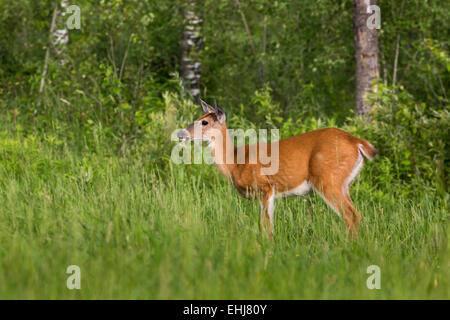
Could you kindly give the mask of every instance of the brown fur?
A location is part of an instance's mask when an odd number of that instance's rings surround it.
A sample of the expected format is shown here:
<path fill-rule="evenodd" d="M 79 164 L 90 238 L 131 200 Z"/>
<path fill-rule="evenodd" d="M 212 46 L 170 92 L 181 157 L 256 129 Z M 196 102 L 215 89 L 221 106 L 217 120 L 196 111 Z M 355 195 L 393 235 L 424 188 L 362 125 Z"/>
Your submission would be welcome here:
<path fill-rule="evenodd" d="M 222 145 L 215 144 L 212 150 L 212 154 L 216 161 L 223 159 L 223 164 L 217 164 L 218 169 L 227 177 L 231 179 L 235 187 L 242 196 L 248 199 L 259 198 L 262 207 L 261 218 L 261 226 L 272 233 L 273 228 L 268 212 L 269 200 L 273 194 L 278 195 L 298 187 L 306 181 L 317 192 L 333 207 L 344 220 L 350 235 L 355 235 L 360 222 L 360 216 L 353 205 L 348 189 L 351 182 L 347 180 L 352 173 L 359 159 L 367 158 L 372 159 L 376 154 L 376 149 L 367 141 L 356 137 L 344 131 L 334 128 L 321 129 L 291 137 L 279 141 L 279 168 L 278 173 L 271 175 L 262 175 L 260 171 L 262 165 L 258 162 L 257 164 L 249 164 L 249 146 L 243 146 L 246 150 L 246 160 L 244 164 L 225 164 L 225 143 L 233 143 L 228 134 L 225 122 L 220 123 L 214 113 L 208 113 L 196 121 L 206 120 L 210 123 L 202 129 L 202 137 L 194 137 L 193 124 L 186 129 L 191 138 L 202 139 L 208 138 L 208 131 L 212 128 L 220 130 L 225 138 Z M 236 156 L 238 148 L 233 146 L 232 151 Z M 269 155 L 272 145 L 268 143 L 267 147 Z M 258 143 L 258 150 L 262 143 Z"/>

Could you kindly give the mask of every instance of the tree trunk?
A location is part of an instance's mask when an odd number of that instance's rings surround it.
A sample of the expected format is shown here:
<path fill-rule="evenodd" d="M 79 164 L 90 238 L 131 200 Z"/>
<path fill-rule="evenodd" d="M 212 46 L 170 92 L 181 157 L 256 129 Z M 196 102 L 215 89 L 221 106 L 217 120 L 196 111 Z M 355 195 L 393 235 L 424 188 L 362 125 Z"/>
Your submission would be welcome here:
<path fill-rule="evenodd" d="M 355 48 L 356 70 L 356 113 L 359 115 L 366 115 L 370 110 L 366 97 L 368 92 L 376 92 L 376 87 L 373 86 L 373 80 L 379 77 L 378 48 L 377 31 L 375 28 L 369 29 L 367 25 L 367 18 L 373 14 L 371 13 L 367 13 L 367 7 L 370 5 L 376 5 L 376 0 L 354 0 L 354 30 Z"/>
<path fill-rule="evenodd" d="M 191 94 L 196 102 L 199 102 L 200 96 L 201 67 L 201 63 L 198 56 L 200 51 L 202 42 L 201 31 L 201 27 L 202 21 L 197 14 L 198 6 L 197 1 L 189 0 L 186 4 L 183 14 L 184 18 L 184 26 L 182 43 L 181 48 L 182 52 L 181 57 L 181 77 L 184 88 Z"/>
<path fill-rule="evenodd" d="M 69 33 L 64 20 L 65 11 L 69 5 L 69 0 L 61 0 L 60 5 L 57 9 L 57 26 L 61 28 L 52 31 L 51 35 L 52 39 L 52 43 L 55 56 L 61 59 L 57 62 L 61 65 L 65 65 L 64 54 L 66 49 L 66 45 L 69 40 Z"/>
<path fill-rule="evenodd" d="M 65 26 L 63 19 L 64 13 L 61 9 L 66 9 L 69 5 L 68 0 L 61 0 L 60 6 L 55 3 L 49 34 L 49 43 L 47 46 L 43 70 L 41 77 L 39 89 L 39 94 L 38 105 L 40 105 L 43 92 L 47 75 L 51 52 L 52 51 L 55 56 L 61 57 L 59 64 L 63 65 L 66 63 L 62 57 L 65 49 L 65 47 L 69 40 L 68 30 Z M 58 25 L 62 25 L 64 27 L 61 29 L 57 29 Z"/>

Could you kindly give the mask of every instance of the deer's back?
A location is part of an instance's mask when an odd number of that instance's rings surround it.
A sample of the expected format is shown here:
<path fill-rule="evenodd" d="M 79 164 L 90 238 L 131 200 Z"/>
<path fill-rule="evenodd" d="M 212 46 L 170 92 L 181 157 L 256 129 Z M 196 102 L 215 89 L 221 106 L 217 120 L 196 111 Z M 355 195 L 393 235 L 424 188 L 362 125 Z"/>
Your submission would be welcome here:
<path fill-rule="evenodd" d="M 244 164 L 237 164 L 232 175 L 234 184 L 241 194 L 247 189 L 254 193 L 259 191 L 266 192 L 270 189 L 275 188 L 277 192 L 286 192 L 299 187 L 306 181 L 314 176 L 339 174 L 340 169 L 347 168 L 349 163 L 354 163 L 358 157 L 358 150 L 357 146 L 362 140 L 342 130 L 334 128 L 325 128 L 301 134 L 280 140 L 278 144 L 278 157 L 272 144 L 258 143 L 256 148 L 248 145 L 244 147 L 246 152 L 246 159 Z M 267 148 L 267 155 L 271 161 L 277 161 L 278 169 L 273 175 L 261 175 L 261 167 L 270 167 L 274 163 L 260 164 L 260 153 Z M 250 163 L 250 153 L 256 149 L 258 153 L 258 164 Z"/>

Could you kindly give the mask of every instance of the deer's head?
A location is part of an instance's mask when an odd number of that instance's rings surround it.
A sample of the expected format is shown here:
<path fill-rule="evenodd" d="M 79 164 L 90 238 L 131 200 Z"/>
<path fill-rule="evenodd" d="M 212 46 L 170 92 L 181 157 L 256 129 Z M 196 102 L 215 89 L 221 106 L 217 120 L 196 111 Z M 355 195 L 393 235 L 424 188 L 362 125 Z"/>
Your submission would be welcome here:
<path fill-rule="evenodd" d="M 225 123 L 226 117 L 224 112 L 222 108 L 215 103 L 215 109 L 202 100 L 201 99 L 201 104 L 204 114 L 204 115 L 196 120 L 186 128 L 182 130 L 178 133 L 178 138 L 182 141 L 195 140 L 199 140 L 213 142 L 218 135 L 222 135 L 226 128 Z"/>

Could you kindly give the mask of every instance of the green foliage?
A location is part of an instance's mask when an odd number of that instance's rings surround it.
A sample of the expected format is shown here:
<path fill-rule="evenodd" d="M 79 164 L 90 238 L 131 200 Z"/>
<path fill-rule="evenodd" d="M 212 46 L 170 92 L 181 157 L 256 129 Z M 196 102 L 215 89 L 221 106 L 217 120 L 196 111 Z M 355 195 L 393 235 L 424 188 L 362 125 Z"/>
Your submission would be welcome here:
<path fill-rule="evenodd" d="M 383 179 L 402 184 L 412 191 L 424 183 L 443 194 L 448 190 L 448 118 L 450 71 L 448 13 L 449 3 L 422 1 L 378 1 L 382 14 L 382 27 L 379 31 L 380 80 L 378 93 L 374 98 L 375 110 L 369 122 L 353 118 L 354 94 L 354 57 L 352 21 L 352 1 L 302 1 L 276 0 L 240 1 L 239 8 L 234 1 L 204 0 L 199 4 L 199 14 L 203 19 L 202 33 L 203 45 L 199 58 L 202 63 L 202 97 L 210 101 L 216 100 L 226 110 L 229 128 L 278 128 L 282 138 L 328 126 L 348 127 L 351 131 L 369 140 L 381 150 L 381 156 L 374 166 L 377 173 L 384 172 Z M 171 147 L 170 134 L 174 129 L 183 127 L 200 113 L 182 88 L 178 77 L 184 2 L 179 0 L 151 1 L 144 0 L 80 1 L 82 28 L 68 31 L 70 40 L 61 57 L 51 52 L 43 93 L 39 93 L 54 1 L 6 0 L 0 2 L 0 104 L 2 127 L 25 136 L 36 135 L 53 144 L 111 154 L 131 154 L 140 158 L 150 157 L 153 168 L 164 174 L 168 167 Z M 63 19 L 58 21 L 58 27 L 63 27 Z M 388 163 L 389 170 L 379 167 Z"/>
<path fill-rule="evenodd" d="M 368 119 L 361 118 L 350 118 L 346 128 L 350 131 L 361 136 L 375 143 L 376 147 L 380 152 L 379 157 L 376 162 L 381 163 L 375 165 L 377 172 L 375 176 L 380 183 L 399 181 L 403 182 L 402 188 L 408 192 L 423 192 L 424 189 L 431 188 L 436 190 L 444 196 L 448 190 L 450 155 L 450 149 L 448 144 L 450 140 L 450 109 L 448 105 L 442 108 L 429 106 L 422 102 L 415 101 L 413 96 L 402 87 L 393 88 L 379 83 L 377 93 L 372 96 L 373 110 Z M 384 181 L 388 178 L 392 181 Z"/>

